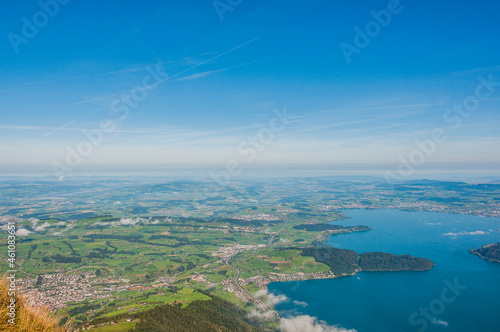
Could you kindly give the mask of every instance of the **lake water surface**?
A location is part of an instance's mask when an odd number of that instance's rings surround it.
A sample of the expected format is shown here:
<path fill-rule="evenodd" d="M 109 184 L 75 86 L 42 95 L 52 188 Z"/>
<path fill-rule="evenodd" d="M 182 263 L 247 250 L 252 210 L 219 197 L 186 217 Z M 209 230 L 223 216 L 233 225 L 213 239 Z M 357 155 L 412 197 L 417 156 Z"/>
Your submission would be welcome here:
<path fill-rule="evenodd" d="M 310 315 L 334 325 L 359 331 L 500 331 L 500 263 L 490 263 L 466 251 L 469 249 L 500 241 L 500 219 L 451 214 L 426 212 L 407 212 L 395 210 L 345 210 L 345 214 L 350 218 L 339 223 L 343 225 L 366 225 L 372 227 L 371 231 L 331 236 L 327 243 L 337 248 L 350 249 L 360 252 L 379 251 L 397 254 L 407 254 L 431 259 L 436 265 L 428 272 L 361 272 L 356 276 L 325 280 L 313 280 L 298 282 L 273 283 L 268 286 L 270 291 L 276 294 L 284 294 L 290 299 L 275 306 L 282 316 Z"/>

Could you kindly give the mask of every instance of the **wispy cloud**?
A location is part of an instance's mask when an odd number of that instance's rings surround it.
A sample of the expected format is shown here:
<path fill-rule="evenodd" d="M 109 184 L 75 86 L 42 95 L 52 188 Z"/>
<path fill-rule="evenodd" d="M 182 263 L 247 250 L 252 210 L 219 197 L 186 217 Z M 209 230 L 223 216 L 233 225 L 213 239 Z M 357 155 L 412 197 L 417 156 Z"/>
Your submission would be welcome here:
<path fill-rule="evenodd" d="M 108 99 L 115 97 L 116 97 L 116 94 L 112 94 L 107 96 L 94 98 L 89 99 L 76 102 L 72 104 L 61 106 L 62 107 L 66 107 L 79 105 L 81 104 L 93 102 L 101 100 Z"/>
<path fill-rule="evenodd" d="M 154 87 L 181 75 L 198 67 L 208 63 L 214 60 L 239 49 L 259 39 L 259 37 L 257 37 L 226 51 L 190 67 L 178 73 L 145 87 L 141 87 L 141 89 L 145 88 L 146 89 L 150 89 Z M 41 136 L 42 137 L 46 137 L 51 135 L 59 130 L 68 126 L 76 122 L 102 110 L 109 108 L 112 104 L 110 104 L 90 112 L 76 119 L 66 123 L 59 127 Z M 131 90 L 125 91 L 122 93 L 130 93 L 135 91 L 138 89 L 133 89 Z"/>
<path fill-rule="evenodd" d="M 234 66 L 223 69 L 213 70 L 195 74 L 185 77 L 175 80 L 176 81 L 193 80 L 195 79 L 207 77 L 212 75 L 230 70 L 244 66 L 256 63 L 258 61 L 254 61 Z"/>
<path fill-rule="evenodd" d="M 215 56 L 209 59 L 197 64 L 193 66 L 169 77 L 159 81 L 151 85 L 151 87 L 155 86 L 179 76 L 198 67 L 213 61 L 214 60 L 232 52 L 258 40 L 261 37 L 257 37 L 233 48 Z"/>
<path fill-rule="evenodd" d="M 54 81 L 52 80 L 46 80 L 45 81 L 33 82 L 29 82 L 23 84 L 25 85 L 35 85 L 49 83 Z"/>
<path fill-rule="evenodd" d="M 174 81 L 179 81 L 192 80 L 200 78 L 204 78 L 212 75 L 226 71 L 227 69 L 218 69 L 220 70 L 215 70 L 203 72 L 180 78 Z"/>
<path fill-rule="evenodd" d="M 70 125 L 79 121 L 93 114 L 101 111 L 111 106 L 112 105 L 108 105 L 94 110 L 81 116 L 74 120 L 68 122 L 60 126 L 41 136 L 39 137 L 46 137 L 51 135 L 56 132 L 65 128 Z"/>

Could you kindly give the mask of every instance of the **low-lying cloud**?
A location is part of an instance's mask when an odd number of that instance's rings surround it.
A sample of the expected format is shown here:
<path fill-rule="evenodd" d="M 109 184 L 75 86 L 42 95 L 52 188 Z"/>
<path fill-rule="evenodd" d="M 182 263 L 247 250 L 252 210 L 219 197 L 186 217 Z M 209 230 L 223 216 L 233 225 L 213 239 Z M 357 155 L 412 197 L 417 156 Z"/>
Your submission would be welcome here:
<path fill-rule="evenodd" d="M 256 309 L 252 309 L 250 313 L 248 315 L 249 318 L 257 318 L 267 320 L 267 319 L 271 319 L 274 315 L 274 311 L 271 310 L 263 311 Z"/>
<path fill-rule="evenodd" d="M 267 299 L 267 301 L 274 305 L 285 302 L 289 301 L 289 299 L 286 295 L 280 294 L 282 295 L 276 295 L 272 293 L 268 292 L 268 290 L 267 289 L 263 289 L 258 291 L 254 294 L 256 297 L 263 298 Z"/>
<path fill-rule="evenodd" d="M 24 228 L 21 228 L 16 231 L 16 236 L 27 236 L 33 233 L 33 232 L 30 231 Z"/>
<path fill-rule="evenodd" d="M 96 222 L 92 225 L 111 226 L 115 227 L 118 226 L 133 226 L 139 224 L 144 224 L 142 225 L 151 224 L 157 224 L 161 221 L 157 220 L 151 220 L 151 218 L 145 219 L 147 218 L 142 218 L 139 217 L 135 218 L 122 218 L 118 221 L 104 222 Z"/>
<path fill-rule="evenodd" d="M 294 304 L 299 306 L 306 307 L 308 306 L 308 303 L 301 301 L 294 300 L 293 302 Z"/>
<path fill-rule="evenodd" d="M 472 231 L 470 232 L 464 231 L 456 233 L 450 232 L 448 233 L 444 233 L 443 236 L 450 236 L 454 237 L 468 235 L 485 235 L 490 233 L 488 232 L 483 231 L 477 230 L 479 231 Z"/>
<path fill-rule="evenodd" d="M 436 325 L 447 326 L 449 325 L 449 323 L 443 320 L 435 320 L 431 322 Z"/>
<path fill-rule="evenodd" d="M 346 329 L 339 327 L 328 325 L 326 322 L 318 320 L 317 318 L 307 315 L 298 316 L 289 318 L 281 318 L 279 325 L 281 331 L 286 332 L 358 332 L 353 329 Z"/>
<path fill-rule="evenodd" d="M 32 229 L 35 229 L 37 226 L 37 224 L 40 220 L 36 218 L 31 218 L 28 220 L 32 223 L 31 224 Z"/>
<path fill-rule="evenodd" d="M 46 231 L 44 230 L 52 225 L 48 222 L 45 222 L 44 224 L 36 226 L 33 230 L 36 232 L 41 232 Z"/>

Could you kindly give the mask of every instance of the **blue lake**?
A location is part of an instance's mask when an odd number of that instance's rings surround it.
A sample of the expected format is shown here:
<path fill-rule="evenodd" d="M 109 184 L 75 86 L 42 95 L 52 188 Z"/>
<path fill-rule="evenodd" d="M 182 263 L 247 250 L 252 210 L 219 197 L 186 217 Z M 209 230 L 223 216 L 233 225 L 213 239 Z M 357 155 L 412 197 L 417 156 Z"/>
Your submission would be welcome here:
<path fill-rule="evenodd" d="M 268 286 L 272 293 L 285 295 L 291 300 L 275 305 L 281 316 L 311 315 L 332 325 L 359 331 L 500 331 L 500 263 L 490 263 L 466 251 L 473 248 L 500 241 L 500 219 L 465 215 L 425 212 L 407 212 L 395 210 L 345 210 L 345 214 L 350 218 L 338 223 L 344 225 L 366 225 L 372 227 L 371 231 L 331 236 L 327 243 L 335 247 L 363 252 L 376 251 L 430 258 L 436 265 L 429 271 L 421 272 L 360 272 L 356 276 L 325 280 L 273 283 Z"/>

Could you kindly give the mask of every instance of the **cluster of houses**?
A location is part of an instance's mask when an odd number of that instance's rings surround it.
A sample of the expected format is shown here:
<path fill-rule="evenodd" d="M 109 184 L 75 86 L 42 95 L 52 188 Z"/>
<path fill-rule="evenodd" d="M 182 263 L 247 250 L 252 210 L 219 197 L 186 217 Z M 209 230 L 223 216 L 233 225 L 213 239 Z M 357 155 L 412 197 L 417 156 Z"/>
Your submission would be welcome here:
<path fill-rule="evenodd" d="M 128 283 L 129 279 L 121 279 L 110 276 L 108 277 L 97 277 L 94 270 L 77 273 L 58 272 L 50 274 L 46 274 L 31 278 L 24 278 L 16 280 L 18 287 L 27 297 L 29 303 L 36 304 L 42 304 L 54 310 L 60 309 L 66 307 L 68 302 L 79 302 L 89 298 L 97 299 L 109 297 L 111 291 L 127 289 L 127 286 L 118 284 Z M 96 287 L 97 284 L 106 284 L 111 286 L 105 287 Z"/>

